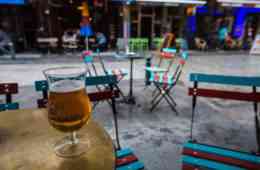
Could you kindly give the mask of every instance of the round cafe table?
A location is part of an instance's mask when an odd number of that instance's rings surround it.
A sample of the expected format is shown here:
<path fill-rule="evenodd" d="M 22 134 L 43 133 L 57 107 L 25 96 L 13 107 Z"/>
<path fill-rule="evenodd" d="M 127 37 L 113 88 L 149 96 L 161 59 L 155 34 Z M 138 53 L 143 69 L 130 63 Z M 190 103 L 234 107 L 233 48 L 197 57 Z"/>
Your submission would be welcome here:
<path fill-rule="evenodd" d="M 35 109 L 33 110 L 21 110 L 0 112 L 0 169 L 3 170 L 115 170 L 115 156 L 113 144 L 111 139 L 104 129 L 93 120 L 90 120 L 78 133 L 85 138 L 89 140 L 89 147 L 86 153 L 80 157 L 64 159 L 57 156 L 56 155 L 53 149 L 53 144 L 66 135 L 56 130 L 49 125 L 47 118 L 47 113 L 45 109 Z"/>

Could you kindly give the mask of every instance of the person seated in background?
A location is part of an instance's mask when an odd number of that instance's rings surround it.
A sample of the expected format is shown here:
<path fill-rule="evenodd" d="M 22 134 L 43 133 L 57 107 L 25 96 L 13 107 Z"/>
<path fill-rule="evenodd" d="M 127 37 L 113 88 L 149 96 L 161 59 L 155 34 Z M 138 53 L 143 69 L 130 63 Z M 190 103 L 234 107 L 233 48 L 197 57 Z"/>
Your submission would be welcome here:
<path fill-rule="evenodd" d="M 98 48 L 99 50 L 100 51 L 104 51 L 107 47 L 107 39 L 103 33 L 99 32 L 97 32 L 96 35 L 96 45 L 95 43 L 94 48 L 95 52 Z"/>
<path fill-rule="evenodd" d="M 226 25 L 227 24 L 223 22 L 221 25 L 221 26 L 218 31 L 218 38 L 219 44 L 219 48 L 223 49 L 225 45 L 225 41 L 227 36 L 228 36 L 229 32 L 228 34 L 228 29 Z"/>
<path fill-rule="evenodd" d="M 200 50 L 204 50 L 203 51 L 207 49 L 207 42 L 204 40 L 198 37 L 195 38 L 195 43 L 196 47 Z"/>
<path fill-rule="evenodd" d="M 62 43 L 64 49 L 69 51 L 73 51 L 78 48 L 78 41 L 77 37 L 78 37 L 76 30 L 69 29 L 65 31 L 62 37 L 62 41 L 63 45 Z"/>
<path fill-rule="evenodd" d="M 0 53 L 6 54 L 10 54 L 12 59 L 15 59 L 15 54 L 14 45 L 7 33 L 3 30 L 1 26 L 0 27 Z"/>

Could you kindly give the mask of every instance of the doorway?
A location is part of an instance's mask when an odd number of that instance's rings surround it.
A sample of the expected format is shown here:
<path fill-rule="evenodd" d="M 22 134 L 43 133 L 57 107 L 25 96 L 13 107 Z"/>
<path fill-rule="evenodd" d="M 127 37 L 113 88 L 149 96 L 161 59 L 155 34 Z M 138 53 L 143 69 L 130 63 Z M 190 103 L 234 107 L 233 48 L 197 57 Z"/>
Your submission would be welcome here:
<path fill-rule="evenodd" d="M 150 17 L 143 16 L 141 19 L 141 37 L 144 38 L 148 38 L 149 42 L 149 48 L 151 44 L 152 32 L 152 17 L 148 16 Z"/>

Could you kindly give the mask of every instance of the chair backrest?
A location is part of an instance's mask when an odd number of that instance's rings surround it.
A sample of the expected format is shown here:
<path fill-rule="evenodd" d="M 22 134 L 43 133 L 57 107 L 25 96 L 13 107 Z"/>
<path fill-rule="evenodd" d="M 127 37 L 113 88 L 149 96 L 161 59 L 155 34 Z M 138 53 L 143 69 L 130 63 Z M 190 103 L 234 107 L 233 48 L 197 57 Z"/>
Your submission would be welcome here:
<path fill-rule="evenodd" d="M 46 80 L 42 80 L 38 81 L 35 81 L 35 89 L 37 92 L 41 92 L 42 94 L 42 98 L 38 99 L 37 100 L 37 104 L 38 108 L 45 108 L 47 106 L 48 100 L 48 84 Z"/>
<path fill-rule="evenodd" d="M 95 67 L 93 52 L 91 51 L 84 51 L 82 55 L 82 58 L 85 64 L 85 65 L 87 72 L 87 76 L 96 76 L 98 75 L 96 65 Z"/>
<path fill-rule="evenodd" d="M 156 53 L 156 56 L 159 57 L 159 61 L 158 66 L 160 67 L 164 59 L 172 59 L 168 57 L 167 56 L 166 58 L 164 54 L 166 53 L 162 50 L 165 49 L 170 48 L 173 40 L 174 40 L 174 34 L 170 33 L 167 33 L 164 37 L 162 43 L 160 47 Z"/>
<path fill-rule="evenodd" d="M 110 75 L 112 76 L 106 75 L 104 76 L 97 76 L 87 77 L 85 83 L 86 81 L 86 87 L 91 86 L 103 85 L 107 85 L 114 86 L 117 82 L 116 76 Z M 42 92 L 43 96 L 42 98 L 37 100 L 38 107 L 40 108 L 44 108 L 47 106 L 48 100 L 48 89 L 49 91 L 48 83 L 46 80 L 42 80 L 40 81 L 36 81 L 35 84 L 35 90 L 38 92 Z M 113 96 L 117 97 L 118 96 L 116 91 L 112 92 L 111 90 L 108 90 L 106 91 L 91 93 L 88 94 L 91 101 L 97 101 L 109 99 L 109 97 Z"/>
<path fill-rule="evenodd" d="M 149 75 L 147 71 L 146 74 L 148 80 L 145 80 L 151 82 L 159 80 L 165 84 L 165 85 L 167 84 L 176 85 L 178 82 L 182 73 L 182 72 L 187 60 L 188 60 L 188 53 L 186 52 L 182 52 L 181 55 L 182 56 L 178 58 L 176 63 L 172 64 L 174 67 L 174 69 L 169 70 L 161 72 L 151 71 L 150 70 Z M 151 84 L 146 84 L 149 85 Z"/>
<path fill-rule="evenodd" d="M 260 87 L 260 77 L 255 77 L 235 76 L 220 75 L 200 74 L 192 73 L 190 76 L 190 81 L 195 83 L 193 88 L 189 88 L 189 95 L 196 96 L 212 98 L 230 99 L 235 100 L 245 101 L 258 102 L 260 101 L 260 93 L 256 93 L 256 87 Z M 198 88 L 199 83 L 215 84 L 226 85 L 243 86 L 247 86 L 252 88 L 253 92 L 249 93 L 232 91 L 222 90 L 218 90 L 215 88 L 208 88 L 206 89 L 202 88 Z"/>
<path fill-rule="evenodd" d="M 19 109 L 19 104 L 17 103 L 13 103 L 12 99 L 12 95 L 18 93 L 18 84 L 16 83 L 1 83 L 0 86 L 0 95 L 5 95 L 5 103 L 0 103 L 0 111 L 11 110 Z"/>
<path fill-rule="evenodd" d="M 256 91 L 258 90 L 257 89 L 260 85 L 260 77 L 233 76 L 225 75 L 216 75 L 204 74 L 192 73 L 190 76 L 190 81 L 194 83 L 194 86 L 191 88 L 189 88 L 189 96 L 193 96 L 192 109 L 191 135 L 191 140 L 193 137 L 193 126 L 195 110 L 196 105 L 197 97 L 201 97 L 214 98 L 234 100 L 252 102 L 254 107 L 255 117 L 256 138 L 257 140 L 258 146 L 258 150 L 260 153 L 260 132 L 258 108 L 258 102 L 260 102 L 260 93 Z M 253 90 L 249 92 L 243 92 L 231 90 L 223 90 L 217 89 L 213 87 L 210 87 L 210 84 L 215 84 L 222 85 L 229 86 L 240 86 L 249 87 Z M 207 88 L 200 88 L 198 87 L 199 83 L 207 83 Z"/>
<path fill-rule="evenodd" d="M 184 52 L 181 52 L 181 56 L 178 62 L 179 62 L 177 67 L 174 73 L 174 74 L 173 78 L 174 76 L 176 80 L 176 84 L 178 82 L 183 71 L 183 69 L 186 63 L 189 58 L 189 56 L 187 52 L 186 51 L 182 51 Z"/>
<path fill-rule="evenodd" d="M 159 51 L 160 51 L 164 48 L 170 48 L 173 40 L 174 40 L 174 34 L 171 33 L 167 33 L 164 38 L 160 48 Z"/>

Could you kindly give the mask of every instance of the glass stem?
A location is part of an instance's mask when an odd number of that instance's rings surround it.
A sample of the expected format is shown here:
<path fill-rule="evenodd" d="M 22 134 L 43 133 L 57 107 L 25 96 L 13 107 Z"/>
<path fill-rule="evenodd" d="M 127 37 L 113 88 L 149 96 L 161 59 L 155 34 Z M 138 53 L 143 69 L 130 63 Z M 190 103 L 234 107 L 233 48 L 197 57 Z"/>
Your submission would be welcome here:
<path fill-rule="evenodd" d="M 72 145 L 76 145 L 78 142 L 77 136 L 76 135 L 76 131 L 73 131 L 71 134 L 71 139 Z"/>

